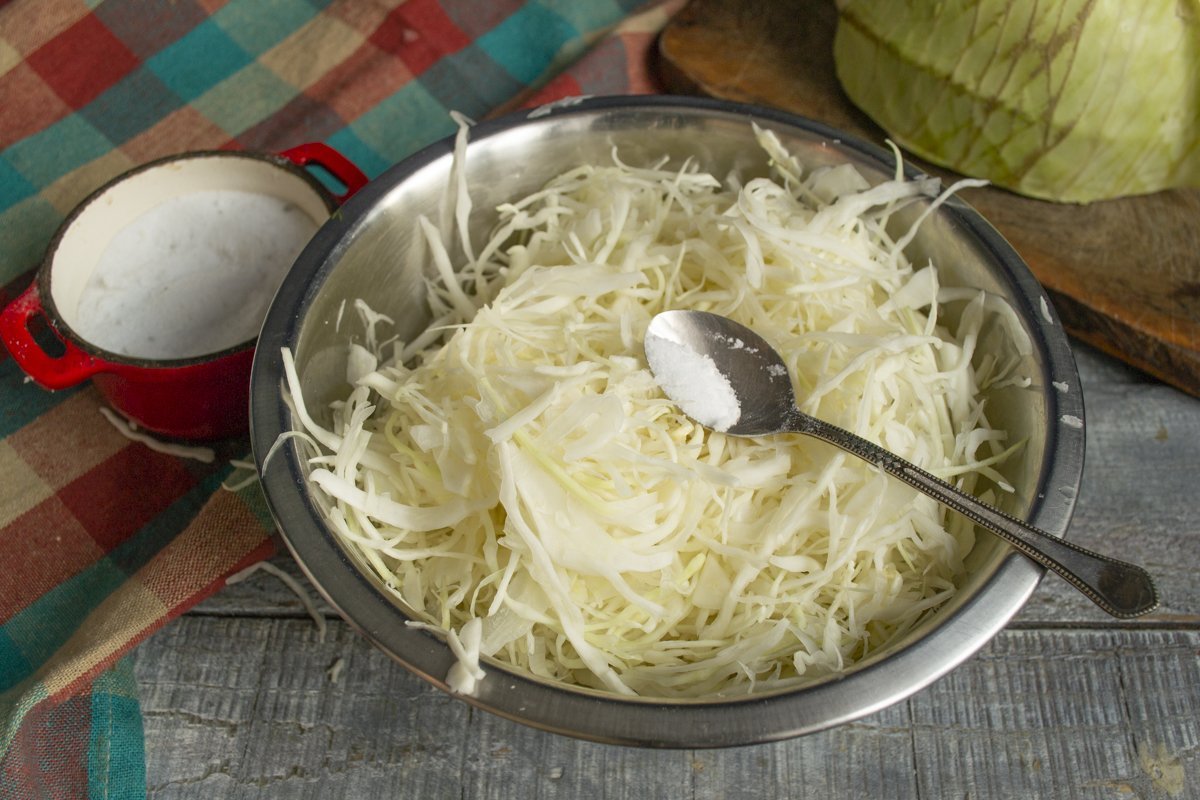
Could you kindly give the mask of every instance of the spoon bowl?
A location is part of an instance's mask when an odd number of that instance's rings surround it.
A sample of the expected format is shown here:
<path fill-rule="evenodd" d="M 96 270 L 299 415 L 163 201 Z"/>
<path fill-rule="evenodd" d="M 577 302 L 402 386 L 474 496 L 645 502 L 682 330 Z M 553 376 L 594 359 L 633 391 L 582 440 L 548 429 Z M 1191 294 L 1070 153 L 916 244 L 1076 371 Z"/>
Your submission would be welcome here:
<path fill-rule="evenodd" d="M 864 438 L 803 413 L 797 407 L 791 377 L 783 358 L 768 342 L 752 330 L 724 316 L 701 311 L 673 310 L 657 314 L 646 329 L 645 346 L 648 364 L 667 396 L 699 424 L 735 436 L 761 436 L 782 433 L 802 433 L 828 442 L 876 466 L 1001 537 L 1029 558 L 1060 575 L 1106 612 L 1117 618 L 1131 618 L 1151 612 L 1159 603 L 1152 579 L 1142 568 L 1075 546 L 994 508 Z"/>
<path fill-rule="evenodd" d="M 704 426 L 737 436 L 757 436 L 787 431 L 797 412 L 790 374 L 780 354 L 758 334 L 724 316 L 703 312 L 672 310 L 655 315 L 646 333 L 645 346 L 650 367 L 668 395 L 691 417 Z M 698 405 L 695 399 L 731 396 L 738 413 L 732 421 L 722 425 L 718 407 Z M 678 370 L 679 378 L 669 389 L 663 378 L 672 370 Z M 707 379 L 707 385 L 688 385 L 698 378 Z"/>

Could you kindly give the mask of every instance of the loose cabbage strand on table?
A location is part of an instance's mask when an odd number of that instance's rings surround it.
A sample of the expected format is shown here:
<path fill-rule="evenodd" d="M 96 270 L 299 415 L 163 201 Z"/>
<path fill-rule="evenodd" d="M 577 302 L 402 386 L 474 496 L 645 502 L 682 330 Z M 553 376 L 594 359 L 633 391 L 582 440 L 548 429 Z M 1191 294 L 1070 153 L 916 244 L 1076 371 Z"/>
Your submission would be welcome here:
<path fill-rule="evenodd" d="M 981 477 L 1005 486 L 994 466 L 1006 453 L 1005 435 L 987 424 L 979 381 L 1012 380 L 1012 364 L 991 364 L 985 376 L 970 365 L 985 306 L 982 294 L 940 290 L 934 266 L 910 264 L 884 224 L 901 206 L 939 196 L 937 181 L 896 179 L 871 188 L 849 165 L 804 172 L 771 133 L 757 131 L 771 163 L 770 177 L 720 181 L 693 162 L 635 167 L 620 162 L 572 168 L 532 195 L 501 206 L 493 237 L 453 270 L 435 225 L 424 224 L 436 273 L 428 289 L 440 342 L 431 334 L 377 366 L 368 356 L 350 397 L 334 406 L 332 427 L 323 429 L 305 411 L 294 366 L 284 353 L 298 415 L 323 451 L 312 459 L 311 483 L 328 498 L 330 522 L 341 537 L 422 620 L 445 629 L 462 662 L 451 685 L 471 692 L 481 654 L 554 680 L 627 694 L 660 697 L 735 695 L 799 685 L 843 670 L 887 644 L 952 595 L 973 541 L 972 525 L 867 464 L 814 440 L 793 436 L 740 439 L 700 428 L 662 395 L 645 364 L 641 338 L 653 314 L 668 308 L 693 308 L 724 314 L 757 330 L 784 354 L 806 412 L 845 427 L 970 490 Z M 956 331 L 945 330 L 938 292 L 958 303 Z"/>

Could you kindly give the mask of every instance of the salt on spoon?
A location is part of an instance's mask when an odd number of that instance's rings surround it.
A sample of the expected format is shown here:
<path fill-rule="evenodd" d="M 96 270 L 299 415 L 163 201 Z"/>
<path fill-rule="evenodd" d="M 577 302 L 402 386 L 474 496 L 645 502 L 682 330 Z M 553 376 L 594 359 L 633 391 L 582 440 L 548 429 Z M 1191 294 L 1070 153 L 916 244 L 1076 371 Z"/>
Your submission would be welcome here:
<path fill-rule="evenodd" d="M 684 413 L 704 426 L 719 432 L 725 432 L 738 421 L 741 415 L 741 404 L 728 379 L 719 369 L 711 357 L 664 336 L 648 333 L 645 338 L 644 345 L 648 362 L 657 381 L 666 394 L 676 402 Z"/>
<path fill-rule="evenodd" d="M 1103 610 L 1117 618 L 1132 618 L 1152 611 L 1159 603 L 1152 579 L 1141 567 L 1091 552 L 1038 529 L 983 502 L 870 441 L 804 413 L 797 407 L 790 375 L 780 355 L 755 332 L 723 316 L 699 311 L 671 310 L 653 317 L 644 337 L 647 362 L 664 392 L 687 414 L 705 427 L 738 436 L 760 436 L 781 433 L 800 433 L 820 439 L 870 463 L 1009 542 L 1024 555 L 1064 578 Z"/>

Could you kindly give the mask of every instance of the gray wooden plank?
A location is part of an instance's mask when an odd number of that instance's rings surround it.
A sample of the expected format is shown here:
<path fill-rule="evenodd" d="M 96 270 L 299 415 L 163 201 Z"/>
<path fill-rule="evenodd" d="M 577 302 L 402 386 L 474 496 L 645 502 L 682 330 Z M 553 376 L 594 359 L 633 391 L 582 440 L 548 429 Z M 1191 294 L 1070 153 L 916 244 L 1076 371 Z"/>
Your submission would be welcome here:
<path fill-rule="evenodd" d="M 1141 624 L 1157 625 L 1169 620 L 1190 624 L 1200 623 L 1200 582 L 1195 578 L 1200 567 L 1200 510 L 1195 485 L 1200 458 L 1195 448 L 1200 441 L 1200 401 L 1159 383 L 1141 384 L 1103 384 L 1086 391 L 1086 455 L 1082 482 L 1068 538 L 1082 546 L 1139 563 L 1152 573 L 1164 599 L 1157 613 L 1141 620 Z M 1019 618 L 1022 622 L 1106 623 L 1106 616 L 1061 580 L 1046 578 Z"/>
<path fill-rule="evenodd" d="M 1072 337 L 1070 344 L 1082 382 L 1087 388 L 1094 385 L 1120 383 L 1161 384 L 1159 380 L 1132 366 Z"/>
<path fill-rule="evenodd" d="M 240 582 L 226 586 L 191 609 L 189 614 L 270 618 L 297 618 L 307 616 L 307 612 L 297 595 L 273 575 L 260 571 L 250 575 Z M 269 561 L 291 576 L 304 588 L 320 613 L 329 617 L 337 617 L 336 613 L 309 581 L 283 544 L 279 541 L 277 554 Z"/>
<path fill-rule="evenodd" d="M 1190 775 L 1193 786 L 1200 777 L 1200 755 L 1195 744 L 1200 721 L 1196 686 L 1200 684 L 1195 632 L 1058 631 L 1022 632 L 1002 634 L 966 668 L 954 671 L 928 691 L 912 697 L 911 704 L 922 796 L 1009 798 L 1044 797 L 1103 798 L 1125 794 L 1142 798 L 1171 796 L 1142 758 L 1146 752 Z M 1157 714 L 1165 697 L 1177 713 Z"/>
<path fill-rule="evenodd" d="M 458 796 L 462 737 L 469 711 L 465 705 L 419 682 L 340 623 L 330 627 L 325 641 L 318 641 L 315 627 L 308 621 L 187 617 L 164 629 L 138 650 L 137 660 L 148 751 L 148 784 L 152 797 L 324 796 L 322 786 L 337 785 L 345 797 L 368 796 L 357 791 L 364 784 L 379 790 L 400 779 L 412 797 Z M 345 666 L 335 683 L 327 672 L 340 657 Z M 170 730 L 170 747 L 155 748 Z M 156 763 L 150 755 L 158 750 L 166 759 Z"/>
<path fill-rule="evenodd" d="M 145 720 L 149 793 L 153 798 L 368 798 L 381 797 L 530 798 L 945 797 L 1081 798 L 1200 796 L 1199 631 L 1141 630 L 1006 630 L 982 653 L 913 698 L 855 723 L 786 742 L 714 751 L 657 751 L 601 745 L 545 734 L 474 709 L 413 677 L 338 621 L 322 643 L 307 620 L 234 618 L 189 614 L 156 633 L 136 653 Z M 336 684 L 326 671 L 340 657 L 345 665 Z"/>

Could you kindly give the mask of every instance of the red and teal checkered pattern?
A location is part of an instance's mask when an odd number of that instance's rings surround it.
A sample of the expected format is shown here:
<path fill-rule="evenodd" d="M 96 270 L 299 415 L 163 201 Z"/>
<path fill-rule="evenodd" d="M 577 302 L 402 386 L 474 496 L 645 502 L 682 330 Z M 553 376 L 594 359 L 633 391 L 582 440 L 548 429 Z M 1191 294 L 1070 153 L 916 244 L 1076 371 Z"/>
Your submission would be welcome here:
<path fill-rule="evenodd" d="M 371 176 L 454 129 L 450 110 L 475 118 L 573 95 L 655 91 L 647 56 L 657 33 L 681 0 L 108 0 L 0 0 L 0 305 L 24 289 L 59 223 L 84 197 L 124 170 L 166 154 L 209 149 L 282 150 L 310 140 L 331 144 Z M 145 795 L 141 716 L 127 651 L 223 584 L 228 575 L 275 552 L 270 521 L 256 486 L 233 493 L 220 487 L 245 443 L 224 443 L 225 457 L 210 465 L 161 454 L 124 438 L 97 413 L 103 401 L 91 386 L 52 394 L 27 381 L 6 352 L 0 349 L 0 800 L 49 797 L 136 797 Z"/>
<path fill-rule="evenodd" d="M 132 166 L 175 151 L 229 148 L 278 151 L 305 141 L 326 141 L 371 176 L 452 130 L 449 109 L 477 118 L 509 103 L 558 73 L 645 0 L 455 0 L 412 0 L 402 3 L 308 0 L 190 0 L 75 3 L 27 1 L 0 7 L 0 220 L 1 284 L 35 264 L 53 230 L 89 190 Z M 623 63 L 616 69 L 589 69 L 575 84 L 579 93 L 606 94 L 634 91 Z"/>
<path fill-rule="evenodd" d="M 69 797 L 136 797 L 144 792 L 141 723 L 131 664 L 120 656 L 166 622 L 221 587 L 227 575 L 274 552 L 266 506 L 253 488 L 236 495 L 219 488 L 231 469 L 227 461 L 207 464 L 170 457 L 128 441 L 98 415 L 99 395 L 91 388 L 51 394 L 24 380 L 11 359 L 0 360 L 0 566 L 0 794 L 0 798 Z"/>
<path fill-rule="evenodd" d="M 57 703 L 46 702 L 44 698 L 31 695 L 14 735 L 6 737 L 9 755 L 0 774 L 0 797 L 75 798 L 124 798 L 144 795 L 144 747 L 141 717 L 130 659 L 125 659 L 93 680 L 89 692 L 74 694 Z M 64 732 L 80 738 L 79 746 L 64 746 Z"/>

